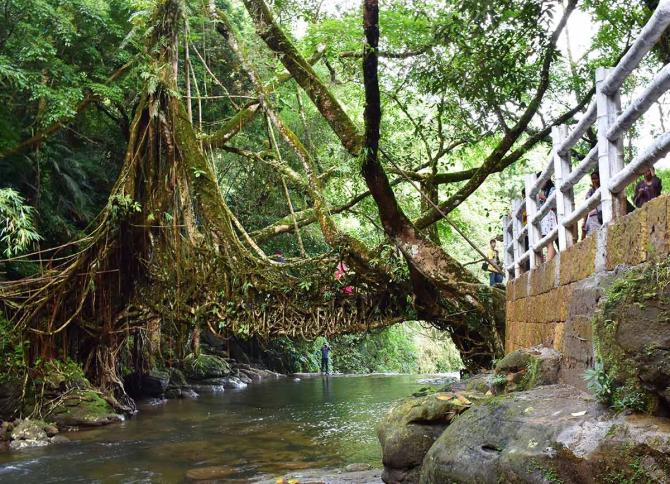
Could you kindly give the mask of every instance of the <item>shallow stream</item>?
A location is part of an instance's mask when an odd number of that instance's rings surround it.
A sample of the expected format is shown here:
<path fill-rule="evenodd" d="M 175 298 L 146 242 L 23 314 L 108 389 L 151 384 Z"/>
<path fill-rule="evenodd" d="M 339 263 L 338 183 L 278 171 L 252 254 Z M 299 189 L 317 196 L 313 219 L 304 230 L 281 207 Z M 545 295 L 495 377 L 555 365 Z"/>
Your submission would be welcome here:
<path fill-rule="evenodd" d="M 198 400 L 172 400 L 161 406 L 144 406 L 138 415 L 122 423 L 96 429 L 66 434 L 73 442 L 15 452 L 0 454 L 0 483 L 99 482 L 184 482 L 188 472 L 217 465 L 230 481 L 272 477 L 303 469 L 333 468 L 355 463 L 367 463 L 381 468 L 381 454 L 374 427 L 392 403 L 426 385 L 418 381 L 425 377 L 414 375 L 372 375 L 368 376 L 339 376 L 302 378 L 299 382 L 290 378 L 253 384 L 244 389 L 212 394 L 202 394 Z"/>

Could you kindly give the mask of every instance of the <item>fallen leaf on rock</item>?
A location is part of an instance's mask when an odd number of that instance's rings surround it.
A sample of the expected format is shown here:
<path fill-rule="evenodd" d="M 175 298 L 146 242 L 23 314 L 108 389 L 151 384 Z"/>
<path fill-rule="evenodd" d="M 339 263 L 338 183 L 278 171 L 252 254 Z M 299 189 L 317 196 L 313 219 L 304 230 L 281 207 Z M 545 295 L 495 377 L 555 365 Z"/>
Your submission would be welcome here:
<path fill-rule="evenodd" d="M 471 403 L 472 402 L 459 393 L 457 393 L 456 396 L 460 402 L 466 405 L 470 405 Z"/>
<path fill-rule="evenodd" d="M 570 414 L 575 417 L 584 416 L 586 414 L 586 410 L 578 412 L 572 413 Z"/>
<path fill-rule="evenodd" d="M 436 394 L 436 398 L 439 400 L 446 401 L 453 399 L 454 397 L 453 393 L 449 392 L 442 392 L 444 393 L 440 393 Z"/>

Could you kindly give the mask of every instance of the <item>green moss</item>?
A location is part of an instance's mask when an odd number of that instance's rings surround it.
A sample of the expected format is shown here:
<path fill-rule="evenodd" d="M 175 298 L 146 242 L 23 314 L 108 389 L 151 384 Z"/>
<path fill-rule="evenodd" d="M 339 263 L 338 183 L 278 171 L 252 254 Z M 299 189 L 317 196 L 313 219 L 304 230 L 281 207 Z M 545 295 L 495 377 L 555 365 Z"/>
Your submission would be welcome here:
<path fill-rule="evenodd" d="M 638 456 L 625 467 L 615 470 L 610 471 L 602 477 L 602 482 L 608 484 L 639 484 L 651 482 L 651 477 L 642 466 L 641 457 Z"/>
<path fill-rule="evenodd" d="M 519 384 L 519 391 L 529 390 L 535 387 L 537 384 L 540 373 L 542 362 L 541 358 L 531 358 L 528 362 L 525 373 L 522 380 Z"/>
<path fill-rule="evenodd" d="M 638 362 L 625 351 L 617 341 L 621 315 L 625 313 L 625 307 L 637 306 L 638 310 L 644 310 L 649 302 L 655 303 L 662 298 L 661 294 L 670 284 L 670 261 L 666 260 L 661 262 L 652 262 L 629 271 L 612 284 L 604 296 L 599 309 L 592 320 L 596 361 L 601 362 L 600 380 L 609 382 L 612 388 L 605 388 L 600 394 L 596 393 L 600 400 L 618 410 L 629 409 L 636 411 L 652 411 L 656 403 L 656 397 L 640 385 Z M 652 356 L 655 350 L 654 344 L 648 344 L 642 351 L 642 356 Z M 597 376 L 587 370 L 586 378 L 591 381 Z M 662 313 L 659 320 L 664 320 Z"/>

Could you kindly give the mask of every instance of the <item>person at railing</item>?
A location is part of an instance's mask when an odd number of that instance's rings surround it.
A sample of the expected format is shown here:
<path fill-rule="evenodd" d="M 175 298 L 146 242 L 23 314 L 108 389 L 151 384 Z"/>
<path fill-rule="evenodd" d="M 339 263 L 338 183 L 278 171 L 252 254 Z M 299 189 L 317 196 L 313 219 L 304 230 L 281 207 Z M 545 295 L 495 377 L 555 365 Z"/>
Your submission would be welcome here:
<path fill-rule="evenodd" d="M 547 214 L 542 218 L 540 226 L 542 238 L 547 235 L 557 226 L 557 219 L 555 210 L 553 208 L 548 210 Z M 542 206 L 555 190 L 555 187 L 553 182 L 550 178 L 545 184 L 538 194 L 538 198 L 540 202 Z M 552 240 L 547 247 L 547 252 L 546 261 L 552 260 L 556 254 L 556 250 L 554 246 L 554 242 Z"/>
<path fill-rule="evenodd" d="M 649 201 L 659 196 L 662 190 L 662 183 L 659 177 L 656 176 L 653 166 L 645 169 L 645 170 L 643 179 L 636 185 L 634 199 L 635 206 L 639 208 Z"/>
<path fill-rule="evenodd" d="M 582 228 L 582 238 L 584 238 L 595 231 L 602 226 L 603 219 L 602 216 L 602 207 L 600 203 L 595 208 L 588 213 L 584 220 Z M 599 173 L 597 170 L 591 173 L 591 186 L 587 192 L 586 199 L 590 198 L 600 187 L 600 182 Z"/>
<path fill-rule="evenodd" d="M 503 282 L 503 274 L 497 271 L 499 270 L 496 267 L 501 267 L 499 252 L 496 247 L 496 238 L 490 239 L 490 245 L 489 249 L 487 253 L 487 269 L 489 273 L 489 277 L 490 287 L 495 285 Z"/>

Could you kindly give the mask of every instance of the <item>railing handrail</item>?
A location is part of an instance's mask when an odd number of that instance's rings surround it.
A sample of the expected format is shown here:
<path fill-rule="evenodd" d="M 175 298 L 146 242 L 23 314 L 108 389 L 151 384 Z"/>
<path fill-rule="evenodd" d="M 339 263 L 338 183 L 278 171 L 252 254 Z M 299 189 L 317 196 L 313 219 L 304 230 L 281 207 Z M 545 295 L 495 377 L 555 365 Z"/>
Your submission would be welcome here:
<path fill-rule="evenodd" d="M 624 200 L 621 194 L 643 169 L 650 166 L 670 152 L 670 131 L 658 136 L 649 147 L 624 166 L 622 137 L 670 87 L 670 64 L 663 66 L 641 93 L 622 111 L 620 106 L 619 89 L 670 25 L 670 0 L 661 0 L 653 14 L 632 45 L 614 68 L 608 69 L 599 68 L 596 73 L 596 95 L 581 118 L 570 131 L 566 126 L 555 127 L 552 132 L 553 146 L 549 160 L 539 176 L 527 175 L 525 184 L 526 198 L 514 200 L 512 213 L 503 221 L 504 237 L 505 270 L 511 279 L 523 273 L 522 265 L 528 260 L 531 271 L 539 264 L 539 254 L 544 248 L 558 239 L 559 252 L 572 245 L 575 236 L 574 225 L 600 204 L 604 225 L 622 214 Z M 574 207 L 574 188 L 581 179 L 597 166 L 602 185 L 578 206 Z M 570 162 L 570 152 L 590 127 L 597 123 L 597 144 L 573 167 Z M 553 175 L 556 175 L 555 191 L 538 208 L 537 196 Z M 548 233 L 541 235 L 538 227 L 551 209 L 556 213 L 557 223 Z M 523 223 L 524 210 L 527 221 Z"/>

